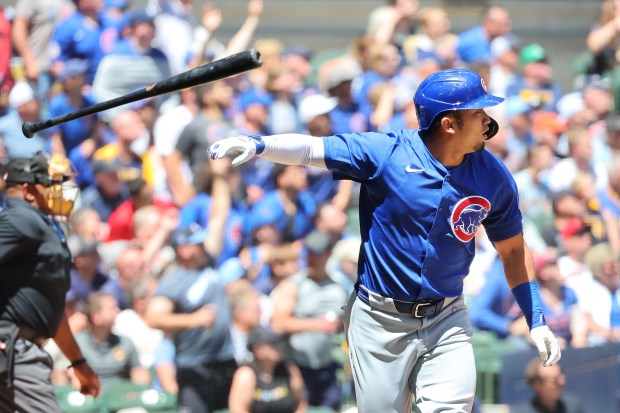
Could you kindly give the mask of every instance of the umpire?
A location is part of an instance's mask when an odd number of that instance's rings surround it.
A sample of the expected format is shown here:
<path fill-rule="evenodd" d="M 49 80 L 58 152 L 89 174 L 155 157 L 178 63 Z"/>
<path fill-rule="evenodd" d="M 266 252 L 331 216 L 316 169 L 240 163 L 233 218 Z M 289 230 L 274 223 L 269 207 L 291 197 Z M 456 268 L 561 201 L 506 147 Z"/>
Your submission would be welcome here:
<path fill-rule="evenodd" d="M 65 313 L 65 295 L 70 286 L 71 258 L 62 229 L 52 216 L 60 214 L 54 206 L 62 199 L 62 182 L 67 179 L 68 171 L 54 171 L 44 153 L 37 153 L 31 158 L 16 158 L 10 161 L 4 175 L 7 199 L 6 207 L 0 214 L 0 412 L 61 412 L 51 380 L 52 359 L 41 347 L 52 337 L 68 359 L 80 384 L 82 393 L 97 396 L 100 389 L 99 379 L 84 359 L 69 327 Z M 67 208 L 62 208 L 64 214 L 68 213 Z"/>

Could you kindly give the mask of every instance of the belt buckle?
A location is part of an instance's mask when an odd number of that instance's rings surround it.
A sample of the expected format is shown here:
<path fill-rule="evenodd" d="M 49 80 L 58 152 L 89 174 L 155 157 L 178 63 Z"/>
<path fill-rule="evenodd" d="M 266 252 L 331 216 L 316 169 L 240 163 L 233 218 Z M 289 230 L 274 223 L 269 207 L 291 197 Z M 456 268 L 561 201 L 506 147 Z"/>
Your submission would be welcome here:
<path fill-rule="evenodd" d="M 430 302 L 420 302 L 415 304 L 412 312 L 414 318 L 418 318 L 419 319 L 424 318 L 424 316 L 419 314 L 418 312 L 420 308 L 420 307 L 429 306 L 433 303 Z"/>

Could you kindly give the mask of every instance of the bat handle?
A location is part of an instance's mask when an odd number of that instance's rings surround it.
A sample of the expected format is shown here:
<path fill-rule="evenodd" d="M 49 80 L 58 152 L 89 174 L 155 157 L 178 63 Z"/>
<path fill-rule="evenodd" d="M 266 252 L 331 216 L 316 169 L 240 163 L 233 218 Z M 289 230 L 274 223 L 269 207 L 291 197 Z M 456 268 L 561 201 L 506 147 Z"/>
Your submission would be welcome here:
<path fill-rule="evenodd" d="M 31 122 L 24 122 L 22 125 L 22 132 L 24 136 L 28 138 L 32 138 L 37 131 L 35 128 L 35 124 Z"/>

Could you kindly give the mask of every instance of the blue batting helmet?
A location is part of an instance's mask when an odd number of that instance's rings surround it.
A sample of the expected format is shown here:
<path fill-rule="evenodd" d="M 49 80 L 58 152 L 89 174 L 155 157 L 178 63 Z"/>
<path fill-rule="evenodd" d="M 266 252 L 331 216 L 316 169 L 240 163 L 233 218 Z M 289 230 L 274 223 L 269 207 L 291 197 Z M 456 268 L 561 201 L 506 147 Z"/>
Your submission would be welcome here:
<path fill-rule="evenodd" d="M 426 78 L 419 86 L 414 97 L 414 102 L 419 123 L 419 130 L 423 131 L 428 129 L 438 115 L 444 112 L 453 110 L 478 109 L 494 106 L 504 101 L 504 98 L 499 97 L 488 94 L 486 87 L 482 79 L 476 72 L 465 69 L 449 69 L 436 72 Z M 493 137 L 499 129 L 497 122 L 492 117 L 486 139 Z"/>

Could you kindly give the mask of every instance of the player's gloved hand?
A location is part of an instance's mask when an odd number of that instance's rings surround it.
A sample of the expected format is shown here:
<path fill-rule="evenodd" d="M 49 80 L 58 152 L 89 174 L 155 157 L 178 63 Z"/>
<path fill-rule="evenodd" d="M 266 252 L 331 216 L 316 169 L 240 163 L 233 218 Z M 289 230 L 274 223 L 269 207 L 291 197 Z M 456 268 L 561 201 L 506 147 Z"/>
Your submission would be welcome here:
<path fill-rule="evenodd" d="M 547 325 L 541 325 L 543 326 L 534 327 L 530 332 L 530 336 L 538 350 L 541 359 L 545 367 L 551 366 L 559 361 L 561 357 L 561 352 L 559 342 Z"/>
<path fill-rule="evenodd" d="M 259 154 L 264 150 L 264 143 L 260 137 L 237 136 L 223 139 L 210 146 L 208 150 L 211 159 L 220 159 L 227 155 L 236 155 L 232 162 L 232 166 L 235 167 L 251 159 L 254 155 Z"/>

